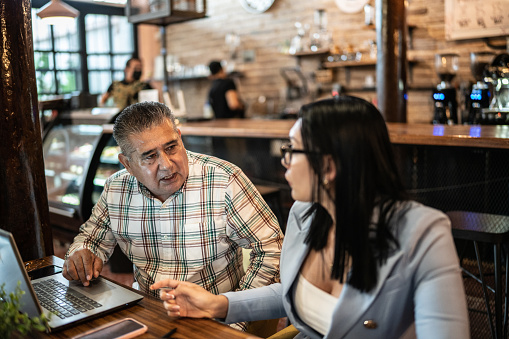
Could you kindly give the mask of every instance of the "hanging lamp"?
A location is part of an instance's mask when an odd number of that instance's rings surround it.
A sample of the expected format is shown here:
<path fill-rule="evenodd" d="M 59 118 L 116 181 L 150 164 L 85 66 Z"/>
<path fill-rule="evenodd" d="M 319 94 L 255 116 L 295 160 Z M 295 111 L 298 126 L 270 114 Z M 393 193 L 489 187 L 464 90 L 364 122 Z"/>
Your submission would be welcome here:
<path fill-rule="evenodd" d="M 75 18 L 79 16 L 80 12 L 74 8 L 66 4 L 60 0 L 52 0 L 41 8 L 37 13 L 37 14 L 42 20 L 44 22 L 51 25 L 71 24 Z"/>

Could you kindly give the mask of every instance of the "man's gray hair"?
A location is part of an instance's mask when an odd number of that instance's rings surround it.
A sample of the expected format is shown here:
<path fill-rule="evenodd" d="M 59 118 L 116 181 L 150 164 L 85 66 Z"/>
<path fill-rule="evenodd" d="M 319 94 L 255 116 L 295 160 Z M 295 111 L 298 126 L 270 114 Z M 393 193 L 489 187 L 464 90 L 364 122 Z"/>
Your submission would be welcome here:
<path fill-rule="evenodd" d="M 131 135 L 140 133 L 148 129 L 161 124 L 169 120 L 172 124 L 175 131 L 177 131 L 174 115 L 168 107 L 162 103 L 146 101 L 146 102 L 137 103 L 129 106 L 122 110 L 115 120 L 113 131 L 113 136 L 120 148 L 122 153 L 129 158 L 131 154 L 135 151 L 130 142 L 129 138 Z"/>

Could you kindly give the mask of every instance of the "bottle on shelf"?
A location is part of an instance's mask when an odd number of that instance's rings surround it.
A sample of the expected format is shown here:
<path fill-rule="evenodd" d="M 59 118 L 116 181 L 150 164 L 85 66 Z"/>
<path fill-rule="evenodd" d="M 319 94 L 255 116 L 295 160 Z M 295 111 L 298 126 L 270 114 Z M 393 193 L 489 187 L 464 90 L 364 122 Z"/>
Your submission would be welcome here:
<path fill-rule="evenodd" d="M 311 30 L 310 35 L 310 51 L 315 52 L 325 49 L 329 49 L 331 45 L 331 33 L 327 29 L 327 18 L 325 9 L 317 9 L 314 13 L 314 24 Z"/>
<path fill-rule="evenodd" d="M 371 4 L 367 3 L 364 7 L 365 21 L 365 25 L 368 26 L 373 26 L 375 23 L 375 9 Z"/>
<path fill-rule="evenodd" d="M 290 44 L 289 51 L 290 54 L 294 54 L 302 52 L 305 50 L 305 36 L 307 32 L 309 29 L 309 25 L 307 24 L 305 25 L 300 22 L 295 22 L 295 26 L 297 29 L 297 35 L 295 35 L 292 39 Z"/>

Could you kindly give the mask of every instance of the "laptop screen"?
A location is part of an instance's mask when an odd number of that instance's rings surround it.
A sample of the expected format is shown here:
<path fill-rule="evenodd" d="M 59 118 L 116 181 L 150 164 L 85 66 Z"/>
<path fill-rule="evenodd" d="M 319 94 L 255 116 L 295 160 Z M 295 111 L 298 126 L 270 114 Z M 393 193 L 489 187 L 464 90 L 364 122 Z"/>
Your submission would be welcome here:
<path fill-rule="evenodd" d="M 33 290 L 29 287 L 30 281 L 25 269 L 20 255 L 18 251 L 11 233 L 0 229 L 0 272 L 3 272 L 0 276 L 0 285 L 5 284 L 4 289 L 7 294 L 12 292 L 14 293 L 18 284 L 22 291 L 26 291 L 21 298 L 21 311 L 26 313 L 31 317 L 39 316 L 42 311 L 36 300 Z"/>
<path fill-rule="evenodd" d="M 43 311 L 55 313 L 50 322 L 51 330 L 61 329 L 77 322 L 81 321 L 137 303 L 143 296 L 139 293 L 128 289 L 112 281 L 101 278 L 94 279 L 88 287 L 84 287 L 80 281 L 69 281 L 56 271 L 50 272 L 48 276 L 30 280 L 26 272 L 25 267 L 11 233 L 0 229 L 0 280 L 0 284 L 5 284 L 4 288 L 7 293 L 15 292 L 18 285 L 25 293 L 21 298 L 21 311 L 26 313 L 31 317 L 40 316 Z M 35 295 L 36 291 L 40 295 L 40 299 Z"/>

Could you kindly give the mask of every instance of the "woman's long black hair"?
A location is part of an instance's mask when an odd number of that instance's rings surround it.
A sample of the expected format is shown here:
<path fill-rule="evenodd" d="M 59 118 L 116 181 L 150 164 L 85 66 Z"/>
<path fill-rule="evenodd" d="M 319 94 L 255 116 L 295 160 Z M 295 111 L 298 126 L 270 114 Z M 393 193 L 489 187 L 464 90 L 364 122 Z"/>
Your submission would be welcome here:
<path fill-rule="evenodd" d="M 331 155 L 338 171 L 334 182 L 336 218 L 335 251 L 331 278 L 336 279 L 343 283 L 344 272 L 351 266 L 351 272 L 347 279 L 348 284 L 362 291 L 369 291 L 376 286 L 378 277 L 378 268 L 386 261 L 391 250 L 399 245 L 389 225 L 397 202 L 407 200 L 406 192 L 398 174 L 393 152 L 385 122 L 380 112 L 370 103 L 362 99 L 349 96 L 340 96 L 333 99 L 323 100 L 303 106 L 300 112 L 302 123 L 301 131 L 304 149 L 314 152 L 306 155 L 317 177 L 314 186 L 322 184 L 323 162 L 323 155 Z M 320 205 L 318 190 L 315 186 L 313 199 L 314 203 L 305 215 L 313 217 L 306 241 L 310 247 L 318 251 L 326 247 L 329 231 L 332 226 L 332 219 L 324 208 Z M 377 219 L 373 222 L 373 213 L 376 207 L 380 207 Z"/>

